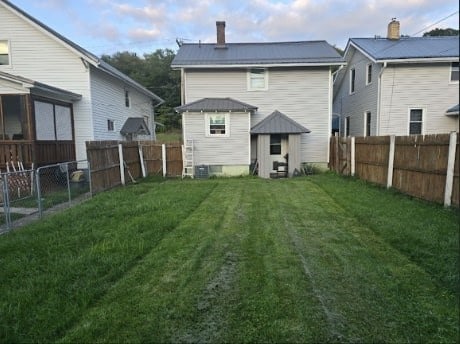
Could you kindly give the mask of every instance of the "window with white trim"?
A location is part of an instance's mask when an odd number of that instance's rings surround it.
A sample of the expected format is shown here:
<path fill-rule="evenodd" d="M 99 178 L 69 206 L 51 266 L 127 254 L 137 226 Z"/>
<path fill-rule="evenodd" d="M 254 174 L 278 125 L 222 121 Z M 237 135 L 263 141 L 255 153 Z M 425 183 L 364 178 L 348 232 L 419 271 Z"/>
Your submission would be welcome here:
<path fill-rule="evenodd" d="M 211 137 L 228 137 L 230 129 L 229 126 L 229 114 L 215 113 L 217 114 L 206 114 L 206 136 Z"/>
<path fill-rule="evenodd" d="M 130 98 L 129 91 L 127 90 L 125 90 L 125 106 L 129 108 L 130 106 Z"/>
<path fill-rule="evenodd" d="M 365 136 L 370 136 L 371 134 L 371 120 L 372 116 L 370 111 L 366 111 L 368 112 L 365 112 Z"/>
<path fill-rule="evenodd" d="M 372 73 L 373 69 L 372 67 L 372 63 L 368 63 L 370 64 L 367 64 L 366 69 L 366 85 L 369 85 L 372 81 Z"/>
<path fill-rule="evenodd" d="M 413 135 L 422 134 L 423 126 L 423 109 L 410 109 L 409 118 L 409 135 Z"/>
<path fill-rule="evenodd" d="M 6 40 L 0 40 L 0 66 L 3 65 L 9 65 L 10 63 L 9 44 L 10 43 Z"/>
<path fill-rule="evenodd" d="M 356 72 L 355 68 L 352 68 L 350 71 L 350 94 L 354 93 L 355 91 Z"/>
<path fill-rule="evenodd" d="M 262 68 L 254 68 L 249 70 L 247 74 L 248 81 L 248 91 L 267 90 L 268 88 L 268 73 L 266 69 Z"/>
<path fill-rule="evenodd" d="M 114 121 L 110 119 L 107 119 L 107 131 L 112 132 L 115 130 Z"/>
<path fill-rule="evenodd" d="M 459 62 L 452 62 L 451 64 L 450 81 L 453 82 L 458 82 L 459 80 Z"/>

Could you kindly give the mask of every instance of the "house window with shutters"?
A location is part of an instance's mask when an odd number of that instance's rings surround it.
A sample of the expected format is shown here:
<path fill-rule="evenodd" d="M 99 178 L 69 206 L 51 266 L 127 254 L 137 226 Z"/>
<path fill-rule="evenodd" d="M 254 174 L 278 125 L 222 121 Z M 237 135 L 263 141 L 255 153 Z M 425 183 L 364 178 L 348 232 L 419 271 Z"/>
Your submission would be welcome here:
<path fill-rule="evenodd" d="M 409 135 L 413 135 L 422 134 L 423 128 L 423 109 L 410 109 L 409 114 Z"/>

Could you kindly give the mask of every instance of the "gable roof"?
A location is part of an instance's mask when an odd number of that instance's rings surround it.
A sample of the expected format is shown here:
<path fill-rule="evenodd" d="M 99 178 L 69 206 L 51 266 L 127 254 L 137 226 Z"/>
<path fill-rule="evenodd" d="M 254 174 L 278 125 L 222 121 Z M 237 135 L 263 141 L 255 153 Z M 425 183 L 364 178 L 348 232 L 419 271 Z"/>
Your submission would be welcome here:
<path fill-rule="evenodd" d="M 7 0 L 0 0 L 0 5 L 4 6 L 11 11 L 15 12 L 16 14 L 30 22 L 34 25 L 37 26 L 66 46 L 75 53 L 76 53 L 86 61 L 98 69 L 110 75 L 134 88 L 141 93 L 151 98 L 155 99 L 158 103 L 158 105 L 164 102 L 164 100 L 135 81 L 93 54 L 60 34 L 24 11 Z"/>
<path fill-rule="evenodd" d="M 251 134 L 293 134 L 310 133 L 311 131 L 277 110 L 276 109 L 273 113 L 251 128 Z"/>
<path fill-rule="evenodd" d="M 175 108 L 176 112 L 180 113 L 189 111 L 190 112 L 200 112 L 204 111 L 211 112 L 244 112 L 253 111 L 257 110 L 257 107 L 248 104 L 231 98 L 205 98 L 180 106 Z"/>
<path fill-rule="evenodd" d="M 359 50 L 369 58 L 375 62 L 380 61 L 389 61 L 398 60 L 398 62 L 402 62 L 410 60 L 433 60 L 458 61 L 459 55 L 459 36 L 442 36 L 440 37 L 403 37 L 398 40 L 392 40 L 384 38 L 351 38 L 347 45 L 345 55 L 347 55 L 350 45 Z"/>
<path fill-rule="evenodd" d="M 150 132 L 143 118 L 131 117 L 129 117 L 124 124 L 120 132 L 123 135 L 133 134 L 144 135 L 150 135 Z"/>
<path fill-rule="evenodd" d="M 281 66 L 292 65 L 296 66 L 325 65 L 340 65 L 344 64 L 343 59 L 334 48 L 325 41 L 302 41 L 298 42 L 282 42 L 260 43 L 228 43 L 223 47 L 216 47 L 216 44 L 183 44 L 171 64 L 172 68 L 189 67 L 224 67 L 247 66 Z"/>
<path fill-rule="evenodd" d="M 20 76 L 14 75 L 4 72 L 0 72 L 0 81 L 4 80 L 16 83 L 21 85 L 24 89 L 28 89 L 30 93 L 35 95 L 47 97 L 63 101 L 74 101 L 82 99 L 82 95 L 78 94 L 59 88 L 42 83 Z"/>

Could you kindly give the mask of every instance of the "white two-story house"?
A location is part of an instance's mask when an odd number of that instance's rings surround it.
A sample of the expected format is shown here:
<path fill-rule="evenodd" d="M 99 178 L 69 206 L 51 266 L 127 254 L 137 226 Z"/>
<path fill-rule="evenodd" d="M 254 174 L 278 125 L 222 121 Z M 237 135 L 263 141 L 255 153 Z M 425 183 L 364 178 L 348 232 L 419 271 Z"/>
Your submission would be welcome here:
<path fill-rule="evenodd" d="M 334 115 L 340 115 L 340 131 L 343 136 L 396 135 L 447 133 L 451 131 L 458 131 L 459 125 L 458 107 L 459 99 L 459 37 L 400 37 L 400 23 L 394 19 L 389 25 L 387 38 L 351 38 L 348 42 L 344 55 L 347 65 L 337 73 L 334 85 Z"/>
<path fill-rule="evenodd" d="M 256 170 L 261 177 L 278 176 L 280 171 L 290 175 L 300 172 L 302 163 L 327 164 L 332 110 L 332 70 L 343 64 L 343 60 L 333 47 L 324 41 L 257 43 L 226 43 L 225 38 L 225 22 L 217 22 L 217 44 L 182 44 L 171 66 L 181 71 L 182 106 L 175 109 L 182 114 L 183 136 L 186 143 L 193 144 L 194 165 L 206 165 L 211 174 L 232 175 L 247 174 Z"/>
<path fill-rule="evenodd" d="M 26 165 L 40 165 L 78 159 L 86 159 L 85 141 L 98 140 L 121 140 L 139 135 L 143 138 L 154 138 L 154 107 L 161 103 L 162 99 L 86 50 L 61 35 L 14 5 L 10 1 L 0 0 L 0 169 L 9 161 L 21 161 Z"/>

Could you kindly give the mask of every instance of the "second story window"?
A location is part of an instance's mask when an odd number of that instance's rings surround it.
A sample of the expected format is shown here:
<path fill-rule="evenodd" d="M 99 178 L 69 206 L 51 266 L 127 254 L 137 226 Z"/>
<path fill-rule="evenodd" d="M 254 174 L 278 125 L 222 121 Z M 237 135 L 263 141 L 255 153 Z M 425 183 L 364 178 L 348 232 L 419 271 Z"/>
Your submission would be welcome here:
<path fill-rule="evenodd" d="M 125 106 L 129 108 L 130 106 L 130 98 L 129 91 L 127 90 L 125 90 Z"/>
<path fill-rule="evenodd" d="M 354 93 L 355 91 L 355 83 L 356 73 L 355 68 L 352 68 L 350 71 L 350 94 Z"/>
<path fill-rule="evenodd" d="M 113 132 L 114 130 L 114 121 L 110 119 L 108 119 L 107 122 L 107 129 L 109 132 Z"/>
<path fill-rule="evenodd" d="M 266 69 L 260 68 L 253 68 L 255 69 L 250 69 L 248 72 L 248 90 L 251 91 L 263 90 L 267 90 L 268 86 L 268 74 Z"/>
<path fill-rule="evenodd" d="M 366 67 L 366 85 L 369 85 L 372 81 L 372 64 L 368 64 Z"/>
<path fill-rule="evenodd" d="M 8 65 L 10 64 L 9 53 L 9 44 L 7 40 L 0 40 L 0 65 Z"/>
<path fill-rule="evenodd" d="M 451 64 L 451 70 L 450 77 L 450 81 L 454 82 L 458 82 L 459 80 L 459 62 L 454 62 L 452 63 Z"/>

